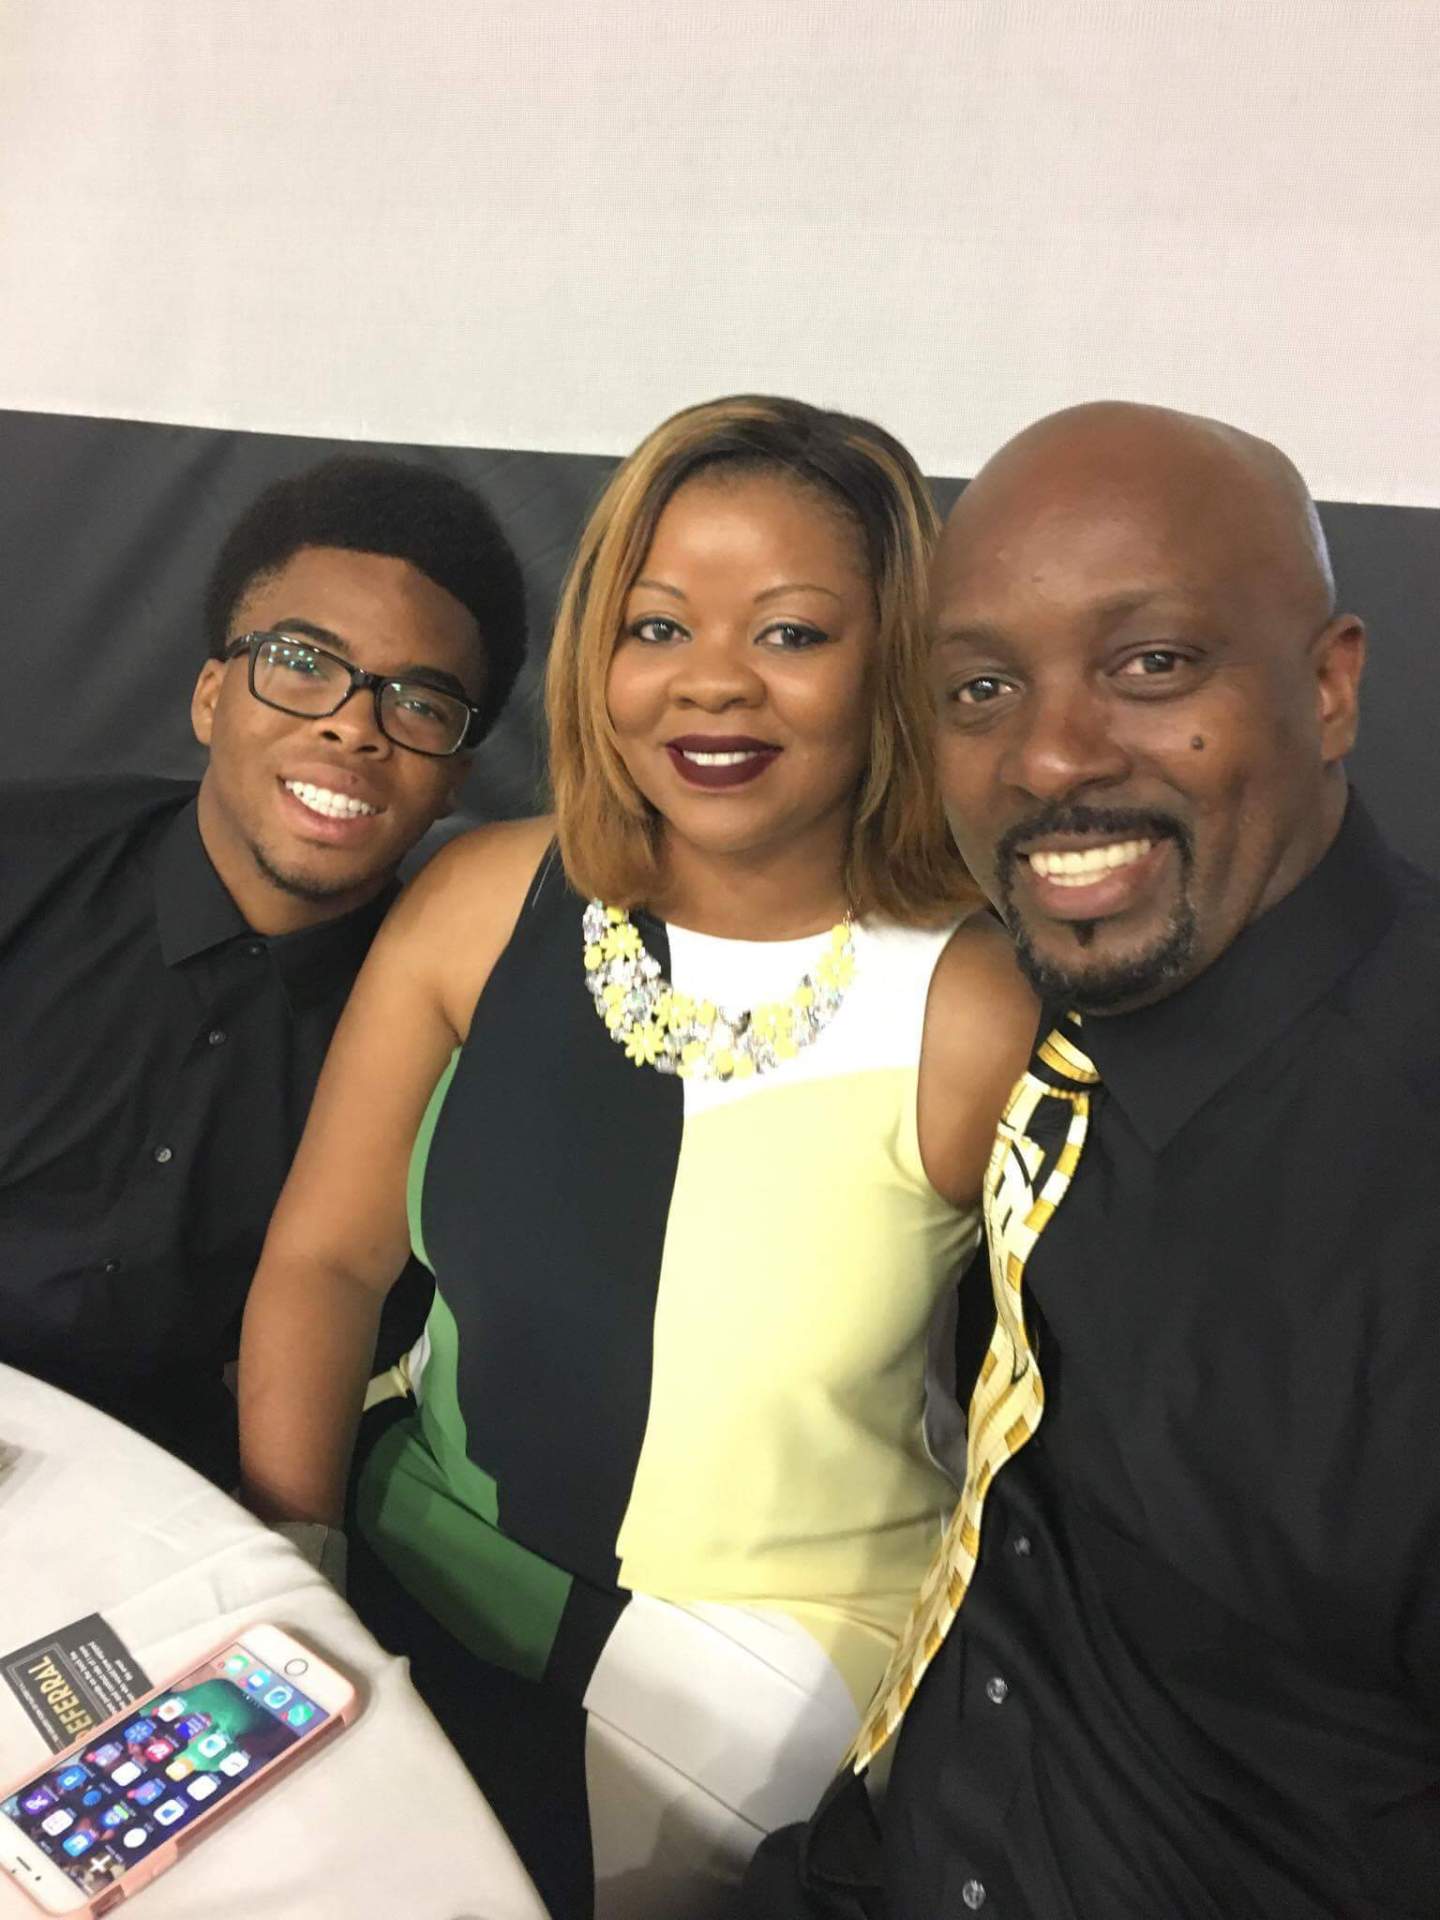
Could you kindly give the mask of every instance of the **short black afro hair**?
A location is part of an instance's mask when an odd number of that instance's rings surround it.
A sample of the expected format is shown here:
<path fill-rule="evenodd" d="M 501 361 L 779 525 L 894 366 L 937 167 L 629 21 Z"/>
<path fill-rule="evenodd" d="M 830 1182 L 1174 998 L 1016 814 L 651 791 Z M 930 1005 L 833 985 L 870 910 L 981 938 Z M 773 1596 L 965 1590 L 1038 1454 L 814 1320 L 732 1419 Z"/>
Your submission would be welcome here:
<path fill-rule="evenodd" d="M 342 454 L 269 486 L 254 501 L 223 542 L 206 589 L 204 615 L 210 655 L 223 657 L 236 607 L 255 581 L 277 571 L 305 547 L 330 547 L 403 559 L 452 595 L 475 617 L 487 663 L 477 737 L 494 723 L 509 696 L 526 653 L 526 622 L 523 577 L 516 557 L 490 508 L 461 481 L 432 467 L 372 455 Z"/>

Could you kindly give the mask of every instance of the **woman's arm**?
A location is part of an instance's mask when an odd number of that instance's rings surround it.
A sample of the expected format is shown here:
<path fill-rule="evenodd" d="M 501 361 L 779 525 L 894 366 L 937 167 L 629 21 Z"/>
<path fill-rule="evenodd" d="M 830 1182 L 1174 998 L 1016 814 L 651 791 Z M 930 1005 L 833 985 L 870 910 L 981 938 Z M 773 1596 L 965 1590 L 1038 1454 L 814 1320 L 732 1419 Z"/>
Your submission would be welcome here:
<path fill-rule="evenodd" d="M 531 877 L 549 839 L 549 822 L 530 821 L 480 830 L 449 844 L 402 895 L 377 936 L 332 1041 L 299 1150 L 272 1219 L 245 1312 L 238 1372 L 243 1497 L 263 1518 L 340 1521 L 348 1464 L 370 1367 L 380 1307 L 409 1255 L 406 1184 L 411 1151 L 426 1105 L 453 1049 L 463 1038 L 477 997 L 511 933 Z"/>
<path fill-rule="evenodd" d="M 1037 1033 L 1039 1006 L 1016 963 L 1010 941 L 996 921 L 981 915 L 956 931 L 935 969 L 927 1004 L 918 1095 L 918 1125 L 922 1160 L 933 1186 L 959 1208 L 977 1204 L 998 1121 L 1014 1084 L 1027 1065 Z"/>

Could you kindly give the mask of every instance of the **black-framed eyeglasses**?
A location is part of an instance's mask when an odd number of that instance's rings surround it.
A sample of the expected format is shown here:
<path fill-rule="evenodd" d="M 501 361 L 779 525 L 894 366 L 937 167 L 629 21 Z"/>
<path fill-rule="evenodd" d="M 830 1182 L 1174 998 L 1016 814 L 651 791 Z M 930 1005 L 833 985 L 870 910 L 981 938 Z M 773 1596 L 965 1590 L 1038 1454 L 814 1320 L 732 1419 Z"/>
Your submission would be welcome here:
<path fill-rule="evenodd" d="M 421 680 L 389 677 L 357 668 L 344 659 L 300 637 L 282 632 L 255 631 L 241 636 L 225 647 L 226 661 L 248 652 L 248 683 L 251 694 L 263 704 L 294 717 L 321 718 L 335 714 L 358 691 L 371 691 L 378 730 L 399 747 L 430 757 L 449 757 L 478 738 L 481 710 L 466 699 Z"/>

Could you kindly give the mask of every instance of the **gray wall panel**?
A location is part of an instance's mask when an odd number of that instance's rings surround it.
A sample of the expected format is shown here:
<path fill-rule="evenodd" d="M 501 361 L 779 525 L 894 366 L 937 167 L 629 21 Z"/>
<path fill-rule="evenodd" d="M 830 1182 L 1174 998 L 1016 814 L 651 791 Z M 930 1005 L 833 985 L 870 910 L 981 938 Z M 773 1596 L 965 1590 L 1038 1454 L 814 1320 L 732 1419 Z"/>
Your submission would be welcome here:
<path fill-rule="evenodd" d="M 217 545 L 233 520 L 264 483 L 352 443 L 0 410 L 0 585 L 3 589 L 0 769 L 5 777 L 35 777 L 79 770 L 193 772 L 201 762 L 187 724 L 189 692 L 205 650 L 199 617 L 203 583 Z M 1343 598 L 1372 625 L 1372 654 L 1355 776 L 1395 844 L 1440 874 L 1440 816 L 1435 777 L 1440 719 L 1440 510 L 1323 502 Z M 538 672 L 556 594 L 575 535 L 613 462 L 596 456 L 385 446 L 375 450 L 443 464 L 475 485 L 496 509 L 522 558 L 529 588 L 532 643 L 530 665 L 507 715 L 479 754 L 465 809 L 474 818 L 513 816 L 533 807 L 539 786 Z M 936 496 L 947 506 L 961 483 L 941 479 Z"/>

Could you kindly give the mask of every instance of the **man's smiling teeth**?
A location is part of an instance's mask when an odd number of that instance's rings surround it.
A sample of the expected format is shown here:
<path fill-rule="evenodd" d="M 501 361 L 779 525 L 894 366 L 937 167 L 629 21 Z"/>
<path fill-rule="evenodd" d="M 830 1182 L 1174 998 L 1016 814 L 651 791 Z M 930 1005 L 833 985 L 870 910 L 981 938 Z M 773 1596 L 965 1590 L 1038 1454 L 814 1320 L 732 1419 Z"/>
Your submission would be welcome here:
<path fill-rule="evenodd" d="M 1150 851 L 1154 843 L 1148 838 L 1074 850 L 1051 852 L 1034 852 L 1027 856 L 1033 872 L 1052 884 L 1064 887 L 1085 887 L 1096 883 L 1114 869 L 1134 864 Z"/>
<path fill-rule="evenodd" d="M 718 767 L 739 765 L 755 758 L 759 750 L 753 749 L 725 752 L 705 752 L 686 749 L 681 749 L 682 757 L 697 766 Z"/>
<path fill-rule="evenodd" d="M 310 810 L 325 817 L 335 819 L 375 814 L 378 809 L 360 800 L 304 781 L 284 781 L 285 788 Z"/>

